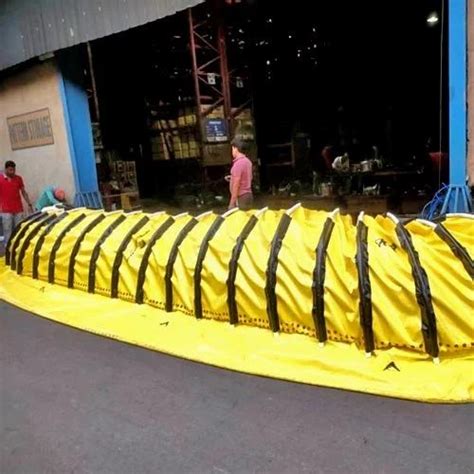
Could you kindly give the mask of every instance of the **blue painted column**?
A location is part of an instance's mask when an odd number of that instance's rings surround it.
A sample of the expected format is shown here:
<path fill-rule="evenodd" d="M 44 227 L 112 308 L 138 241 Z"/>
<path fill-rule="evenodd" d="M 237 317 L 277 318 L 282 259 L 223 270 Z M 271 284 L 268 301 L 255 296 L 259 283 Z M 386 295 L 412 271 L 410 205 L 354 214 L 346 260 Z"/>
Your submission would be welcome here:
<path fill-rule="evenodd" d="M 472 205 L 469 190 L 466 184 L 467 160 L 467 4 L 466 0 L 449 0 L 449 8 L 448 12 L 449 20 L 449 153 L 449 164 L 450 182 L 442 208 L 441 215 L 450 212 L 472 212 Z"/>
<path fill-rule="evenodd" d="M 81 59 L 77 51 L 66 51 L 59 54 L 59 61 L 60 87 L 71 159 L 76 188 L 74 203 L 77 206 L 84 206 L 96 208 L 102 207 L 101 197 L 99 192 L 91 123 L 87 94 L 82 82 L 82 74 Z"/>
<path fill-rule="evenodd" d="M 450 163 L 450 185 L 465 185 L 466 173 L 467 139 L 467 18 L 467 9 L 466 0 L 449 0 L 449 109 Z"/>

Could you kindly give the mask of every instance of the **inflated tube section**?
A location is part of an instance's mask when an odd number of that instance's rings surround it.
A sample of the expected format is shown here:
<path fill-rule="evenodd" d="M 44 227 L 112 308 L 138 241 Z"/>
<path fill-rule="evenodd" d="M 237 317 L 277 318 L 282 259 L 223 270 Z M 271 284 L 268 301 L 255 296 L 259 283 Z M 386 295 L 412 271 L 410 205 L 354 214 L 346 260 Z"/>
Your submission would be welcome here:
<path fill-rule="evenodd" d="M 139 304 L 143 304 L 144 300 L 144 290 L 143 286 L 145 281 L 146 273 L 149 263 L 149 259 L 153 249 L 153 247 L 156 243 L 173 224 L 176 220 L 172 217 L 168 217 L 168 219 L 160 226 L 156 230 L 151 237 L 147 244 L 141 260 L 138 272 L 137 282 L 135 294 L 135 302 Z"/>
<path fill-rule="evenodd" d="M 10 265 L 11 252 L 13 243 L 18 236 L 20 232 L 25 233 L 27 229 L 25 227 L 28 222 L 34 221 L 39 219 L 43 214 L 41 211 L 37 211 L 28 216 L 21 220 L 21 221 L 13 231 L 10 237 L 10 240 L 6 243 L 5 252 L 5 261 L 7 265 Z"/>
<path fill-rule="evenodd" d="M 55 226 L 57 224 L 67 217 L 69 213 L 65 212 L 60 214 L 52 220 L 44 231 L 39 238 L 35 246 L 33 253 L 33 261 L 32 276 L 34 279 L 38 279 L 39 254 L 41 250 L 45 240 L 47 236 Z"/>
<path fill-rule="evenodd" d="M 76 217 L 60 232 L 55 241 L 51 249 L 49 257 L 48 266 L 48 281 L 51 285 L 55 283 L 55 265 L 57 252 L 59 249 L 66 235 L 76 226 L 85 219 L 86 215 L 83 213 L 81 213 Z"/>
<path fill-rule="evenodd" d="M 53 214 L 46 217 L 35 225 L 32 228 L 22 241 L 19 249 L 17 262 L 17 266 L 16 270 L 19 275 L 21 275 L 23 271 L 23 262 L 26 252 L 29 248 L 31 241 L 39 234 L 40 230 L 46 231 L 49 227 L 49 224 L 54 222 L 57 218 L 57 216 Z"/>
<path fill-rule="evenodd" d="M 120 266 L 123 260 L 124 256 L 124 252 L 135 234 L 139 231 L 149 222 L 149 216 L 144 216 L 137 223 L 127 234 L 121 243 L 117 250 L 113 264 L 112 268 L 111 287 L 111 298 L 118 298 L 118 290 L 119 274 Z"/>
<path fill-rule="evenodd" d="M 174 264 L 178 255 L 179 249 L 180 246 L 190 231 L 198 224 L 198 219 L 192 218 L 181 230 L 178 235 L 170 250 L 169 255 L 168 261 L 166 267 L 165 282 L 166 300 L 165 307 L 167 312 L 173 311 L 173 291 L 172 282 L 173 270 Z"/>
<path fill-rule="evenodd" d="M 367 241 L 368 239 L 368 228 L 364 222 L 364 214 L 360 213 L 357 223 L 357 248 L 356 261 L 358 277 L 359 297 L 360 298 L 359 307 L 360 322 L 363 333 L 365 350 L 368 355 L 372 354 L 375 348 L 372 322 L 373 318 L 372 311 L 372 304 L 369 262 Z"/>
<path fill-rule="evenodd" d="M 285 213 L 281 218 L 271 244 L 270 253 L 268 260 L 266 274 L 266 282 L 265 291 L 267 303 L 267 314 L 271 330 L 274 332 L 280 332 L 280 323 L 278 314 L 276 290 L 277 276 L 278 256 L 281 249 L 283 240 L 287 232 L 291 222 L 291 217 L 290 213 Z"/>
<path fill-rule="evenodd" d="M 14 230 L 7 244 L 5 256 L 6 265 L 10 265 L 13 270 L 17 269 L 16 268 L 16 252 L 19 244 L 22 239 L 28 231 L 30 227 L 36 223 L 41 221 L 48 217 L 45 213 L 40 212 L 32 215 L 23 220 Z"/>
<path fill-rule="evenodd" d="M 442 361 L 443 356 L 471 351 L 474 346 L 471 317 L 474 298 L 472 255 L 474 244 L 474 220 L 465 216 L 449 216 L 441 223 L 413 221 L 404 226 L 394 215 L 372 217 L 361 214 L 356 223 L 336 211 L 328 213 L 296 207 L 286 211 L 263 210 L 198 216 L 115 212 L 111 213 L 94 210 L 48 211 L 28 217 L 15 229 L 7 249 L 6 262 L 12 270 L 54 284 L 120 299 L 176 312 L 184 305 L 196 319 L 216 319 L 221 324 L 256 326 L 278 333 L 295 333 L 323 343 L 345 342 L 369 355 L 381 353 L 393 347 L 415 353 L 422 359 Z M 173 284 L 180 301 L 173 305 Z"/>
<path fill-rule="evenodd" d="M 82 230 L 80 234 L 77 238 L 71 253 L 70 258 L 68 270 L 68 276 L 67 280 L 69 289 L 74 287 L 74 281 L 75 261 L 76 257 L 79 252 L 82 242 L 87 234 L 95 227 L 102 222 L 105 218 L 105 214 L 100 214 L 94 219 Z"/>
<path fill-rule="evenodd" d="M 410 234 L 400 221 L 394 216 L 390 216 L 396 225 L 396 233 L 401 246 L 407 252 L 412 269 L 412 273 L 416 291 L 416 299 L 420 307 L 421 319 L 421 329 L 423 336 L 426 352 L 436 359 L 439 355 L 438 338 L 437 331 L 436 316 L 434 311 L 431 293 L 428 277 L 420 262 L 419 256 L 413 244 Z"/>
<path fill-rule="evenodd" d="M 235 283 L 238 267 L 238 260 L 244 246 L 246 240 L 258 222 L 258 219 L 256 215 L 252 215 L 248 220 L 239 236 L 238 236 L 234 247 L 233 248 L 231 258 L 228 266 L 229 268 L 227 282 L 227 300 L 229 315 L 229 322 L 233 325 L 238 324 L 239 319 L 236 301 L 236 290 Z"/>
<path fill-rule="evenodd" d="M 327 333 L 325 315 L 325 303 L 324 298 L 327 250 L 332 233 L 335 225 L 334 220 L 334 213 L 327 217 L 323 230 L 318 242 L 316 250 L 316 264 L 314 268 L 312 290 L 313 296 L 312 315 L 317 336 L 320 344 L 324 344 L 327 340 Z"/>
<path fill-rule="evenodd" d="M 225 216 L 217 216 L 215 220 L 212 224 L 201 243 L 195 267 L 194 278 L 194 311 L 196 318 L 201 319 L 203 314 L 201 292 L 201 274 L 204 260 L 209 247 L 209 243 L 214 237 L 225 220 Z"/>
<path fill-rule="evenodd" d="M 440 222 L 435 227 L 435 231 L 438 236 L 448 245 L 453 253 L 462 263 L 467 272 L 471 279 L 474 279 L 474 262 L 471 258 L 466 250 Z"/>
<path fill-rule="evenodd" d="M 126 218 L 126 216 L 122 214 L 117 217 L 104 231 L 97 241 L 93 249 L 89 265 L 88 288 L 88 293 L 94 293 L 95 291 L 96 266 L 97 262 L 101 249 L 101 245 L 111 236 L 113 232 Z"/>

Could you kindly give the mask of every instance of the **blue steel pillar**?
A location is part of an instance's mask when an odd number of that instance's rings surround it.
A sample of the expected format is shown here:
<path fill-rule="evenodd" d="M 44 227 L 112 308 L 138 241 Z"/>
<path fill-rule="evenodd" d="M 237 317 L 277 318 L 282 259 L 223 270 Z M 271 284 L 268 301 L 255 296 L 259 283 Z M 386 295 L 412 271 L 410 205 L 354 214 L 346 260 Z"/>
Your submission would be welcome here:
<path fill-rule="evenodd" d="M 449 0 L 448 14 L 449 18 L 449 151 L 449 170 L 450 176 L 449 185 L 440 214 L 451 212 L 472 212 L 472 205 L 469 190 L 466 184 L 467 152 L 467 19 L 467 0 Z"/>
<path fill-rule="evenodd" d="M 91 122 L 87 94 L 83 85 L 82 76 L 81 59 L 76 51 L 66 51 L 59 54 L 60 88 L 71 160 L 75 180 L 76 192 L 74 202 L 75 206 L 85 206 L 95 208 L 103 207 L 99 191 Z"/>

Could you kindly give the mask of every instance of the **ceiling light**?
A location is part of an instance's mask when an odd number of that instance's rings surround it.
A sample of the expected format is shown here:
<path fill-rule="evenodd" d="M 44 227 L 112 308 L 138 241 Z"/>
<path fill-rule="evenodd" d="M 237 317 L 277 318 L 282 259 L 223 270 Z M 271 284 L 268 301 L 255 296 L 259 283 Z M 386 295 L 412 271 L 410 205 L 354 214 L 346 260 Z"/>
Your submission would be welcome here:
<path fill-rule="evenodd" d="M 436 25 L 439 21 L 439 17 L 437 13 L 438 12 L 433 12 L 427 17 L 426 22 L 431 26 Z"/>

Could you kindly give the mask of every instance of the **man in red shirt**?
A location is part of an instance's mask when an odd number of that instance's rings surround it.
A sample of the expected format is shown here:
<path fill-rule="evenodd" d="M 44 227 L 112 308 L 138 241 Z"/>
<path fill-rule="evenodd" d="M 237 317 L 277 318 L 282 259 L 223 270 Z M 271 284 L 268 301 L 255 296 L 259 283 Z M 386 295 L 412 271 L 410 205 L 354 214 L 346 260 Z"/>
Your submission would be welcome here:
<path fill-rule="evenodd" d="M 6 246 L 13 230 L 23 218 L 23 205 L 21 197 L 22 195 L 28 206 L 29 211 L 32 212 L 32 205 L 28 195 L 25 189 L 23 180 L 20 176 L 16 174 L 16 164 L 12 161 L 7 161 L 4 168 L 4 172 L 0 174 L 0 210 L 2 218 L 2 224 L 4 240 L 4 245 Z"/>
<path fill-rule="evenodd" d="M 227 178 L 230 182 L 230 188 L 231 196 L 229 204 L 229 210 L 237 206 L 243 210 L 251 209 L 253 204 L 252 183 L 252 163 L 248 157 L 244 154 L 246 146 L 245 142 L 235 138 L 231 143 L 232 147 L 232 153 L 233 161 L 231 171 L 231 175 Z"/>

